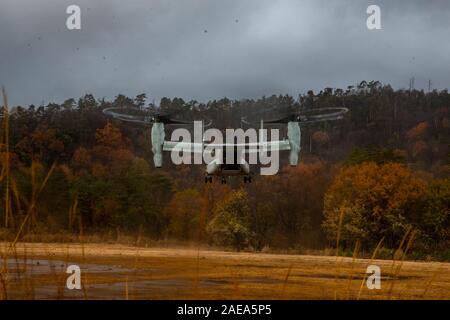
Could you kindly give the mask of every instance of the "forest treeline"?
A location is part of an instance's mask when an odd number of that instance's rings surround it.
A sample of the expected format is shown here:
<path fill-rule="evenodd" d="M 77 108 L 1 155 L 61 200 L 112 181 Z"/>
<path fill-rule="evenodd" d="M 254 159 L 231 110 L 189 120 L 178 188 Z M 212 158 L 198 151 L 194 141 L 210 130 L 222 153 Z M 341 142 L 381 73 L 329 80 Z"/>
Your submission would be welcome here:
<path fill-rule="evenodd" d="M 297 97 L 278 95 L 256 99 L 232 100 L 225 98 L 202 103 L 175 98 L 162 98 L 158 107 L 183 119 L 210 118 L 216 128 L 239 127 L 242 116 L 248 120 L 273 119 L 291 110 L 308 110 L 324 107 L 345 107 L 350 110 L 343 120 L 302 126 L 301 164 L 296 167 L 287 167 L 287 155 L 281 155 L 283 165 L 278 175 L 257 177 L 252 184 L 245 184 L 238 178 L 226 184 L 204 184 L 204 166 L 174 166 L 167 157 L 163 169 L 153 168 L 149 128 L 124 124 L 104 115 L 102 110 L 108 107 L 147 109 L 157 108 L 144 93 L 132 98 L 120 94 L 112 101 L 97 99 L 92 95 L 43 106 L 15 106 L 1 111 L 0 233 L 19 240 L 27 234 L 48 233 L 86 234 L 109 233 L 142 234 L 152 239 L 196 242 L 240 249 L 320 249 L 336 246 L 337 237 L 342 250 L 352 250 L 357 242 L 361 250 L 371 251 L 381 240 L 383 248 L 394 249 L 411 240 L 410 252 L 420 258 L 430 255 L 445 259 L 450 258 L 450 94 L 446 91 L 395 90 L 376 81 L 364 82 L 342 89 L 327 88 L 317 93 L 311 91 Z"/>

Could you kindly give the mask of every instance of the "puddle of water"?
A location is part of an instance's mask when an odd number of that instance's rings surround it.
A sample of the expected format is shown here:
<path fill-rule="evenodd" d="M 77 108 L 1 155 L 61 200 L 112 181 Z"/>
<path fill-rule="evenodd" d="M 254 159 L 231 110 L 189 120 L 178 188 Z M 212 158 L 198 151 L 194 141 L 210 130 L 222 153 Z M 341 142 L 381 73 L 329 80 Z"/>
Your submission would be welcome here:
<path fill-rule="evenodd" d="M 127 284 L 124 280 L 124 273 L 145 272 L 154 272 L 158 270 L 154 269 L 138 269 L 126 268 L 115 265 L 75 263 L 58 260 L 36 259 L 10 259 L 4 260 L 0 259 L 0 268 L 6 264 L 8 268 L 8 273 L 4 275 L 10 284 L 10 293 L 9 298 L 14 299 L 23 299 L 25 294 L 22 280 L 27 279 L 31 279 L 35 276 L 44 275 L 62 275 L 66 274 L 67 266 L 74 264 L 79 265 L 83 273 L 100 274 L 106 274 L 123 273 L 118 282 L 111 283 L 89 284 L 89 280 L 85 285 L 84 290 L 69 290 L 63 282 L 59 285 L 52 284 L 46 285 L 33 285 L 34 292 L 31 296 L 35 299 L 84 299 L 86 294 L 88 299 L 125 299 L 126 285 L 130 295 L 135 297 L 156 296 L 159 294 L 165 295 L 176 296 L 181 293 L 188 293 L 195 287 L 195 283 L 190 279 L 177 278 L 173 279 L 160 279 L 129 281 Z M 223 291 L 228 291 L 227 286 L 235 282 L 229 279 L 211 278 L 199 279 L 197 286 L 200 290 L 211 292 L 218 290 Z M 236 278 L 236 283 L 275 283 L 280 280 L 263 277 Z"/>
<path fill-rule="evenodd" d="M 6 260 L 0 258 L 0 268 L 4 268 L 5 264 L 7 267 L 7 272 L 2 275 L 8 282 L 13 283 L 25 278 L 32 278 L 33 276 L 52 275 L 66 275 L 67 267 L 71 265 L 79 265 L 82 274 L 87 274 L 91 273 L 100 274 L 128 273 L 135 272 L 135 269 L 121 267 L 116 265 L 97 264 L 73 262 L 67 262 L 60 260 L 34 259 L 26 259 L 20 258 L 16 259 L 10 258 Z M 146 272 L 154 272 L 156 269 L 139 269 L 139 272 L 145 271 Z"/>
<path fill-rule="evenodd" d="M 36 259 L 16 259 L 10 258 L 6 260 L 0 258 L 0 268 L 7 266 L 8 272 L 3 274 L 9 284 L 9 298 L 14 299 L 22 299 L 25 293 L 20 281 L 24 279 L 32 279 L 32 276 L 47 275 L 57 275 L 66 274 L 67 267 L 73 264 L 79 266 L 83 274 L 104 274 L 144 272 L 155 272 L 157 269 L 138 269 L 126 268 L 114 265 L 75 263 L 58 260 Z M 33 289 L 34 293 L 27 293 L 35 299 L 84 299 L 86 291 L 88 299 L 125 299 L 125 294 L 126 282 L 122 281 L 123 277 L 120 282 L 97 284 L 85 284 L 84 290 L 69 290 L 63 282 L 61 285 L 34 285 Z M 181 279 L 165 279 L 163 280 L 154 280 L 132 281 L 128 283 L 129 291 L 136 293 L 154 293 L 175 292 L 181 290 L 189 290 L 192 286 L 192 281 Z"/>
<path fill-rule="evenodd" d="M 70 265 L 78 265 L 83 273 L 108 273 L 131 272 L 135 271 L 134 269 L 121 267 L 114 265 L 90 264 L 71 262 L 67 262 L 59 260 L 35 259 L 24 259 L 22 258 L 16 259 L 8 258 L 6 262 L 7 269 L 6 278 L 10 280 L 16 280 L 23 276 L 28 276 L 52 274 L 57 274 L 66 273 L 67 267 Z M 5 260 L 0 257 L 0 267 L 5 266 Z"/>
<path fill-rule="evenodd" d="M 164 279 L 162 280 L 148 280 L 128 282 L 119 282 L 100 284 L 89 284 L 85 286 L 86 294 L 88 299 L 125 299 L 126 286 L 128 286 L 128 290 L 129 294 L 134 296 L 167 293 L 177 293 L 192 290 L 193 282 L 185 279 Z M 35 287 L 34 294 L 35 299 L 53 299 L 57 298 L 64 299 L 83 299 L 85 298 L 83 290 L 70 290 L 65 287 L 61 292 L 58 292 L 58 287 L 51 285 L 44 286 Z"/>

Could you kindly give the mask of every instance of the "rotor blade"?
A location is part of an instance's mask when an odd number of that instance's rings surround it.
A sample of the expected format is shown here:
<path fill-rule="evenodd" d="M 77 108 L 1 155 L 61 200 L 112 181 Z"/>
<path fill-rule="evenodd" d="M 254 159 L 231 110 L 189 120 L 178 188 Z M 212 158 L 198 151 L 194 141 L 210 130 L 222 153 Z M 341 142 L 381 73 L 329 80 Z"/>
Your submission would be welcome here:
<path fill-rule="evenodd" d="M 167 125 L 192 125 L 194 122 L 194 120 L 180 120 L 171 118 L 172 114 L 159 110 L 152 110 L 144 115 L 138 115 L 126 114 L 124 109 L 114 107 L 103 109 L 103 113 L 116 119 L 121 121 L 139 124 L 150 125 L 151 123 L 160 122 Z M 203 127 L 208 127 L 212 125 L 212 120 L 208 119 L 210 121 Z M 137 110 L 130 109 L 131 112 L 136 112 Z"/>
<path fill-rule="evenodd" d="M 269 124 L 285 124 L 289 122 L 297 120 L 295 115 L 289 115 L 282 118 L 277 119 L 269 120 L 264 121 L 264 123 Z"/>
<path fill-rule="evenodd" d="M 282 118 L 276 119 L 267 120 L 261 119 L 261 121 L 257 122 L 253 122 L 247 121 L 245 117 L 242 117 L 241 119 L 241 123 L 246 125 L 253 126 L 259 125 L 261 122 L 262 120 L 263 124 L 286 124 L 291 121 L 295 121 L 295 115 L 290 115 Z"/>
<path fill-rule="evenodd" d="M 103 110 L 103 114 L 110 116 L 114 118 L 122 121 L 135 123 L 142 124 L 149 124 L 148 118 L 147 120 L 146 117 L 134 115 L 131 115 L 120 113 L 113 111 L 114 110 L 118 108 L 107 108 Z"/>
<path fill-rule="evenodd" d="M 315 122 L 339 120 L 343 118 L 344 114 L 348 112 L 348 108 L 337 108 L 332 107 L 328 108 L 320 108 L 307 111 L 314 114 L 296 113 L 291 113 L 283 117 L 276 119 L 264 120 L 263 122 L 266 124 L 286 124 L 289 122 L 312 123 Z M 248 121 L 243 117 L 240 122 L 250 125 L 256 125 L 256 122 L 252 123 Z"/>
<path fill-rule="evenodd" d="M 166 116 L 161 116 L 159 117 L 155 117 L 158 122 L 161 122 L 165 124 L 175 124 L 173 125 L 181 124 L 190 124 L 193 122 L 191 121 L 186 121 L 174 119 L 170 118 Z"/>
<path fill-rule="evenodd" d="M 158 121 L 168 125 L 191 125 L 195 122 L 193 121 L 203 121 L 204 123 L 204 120 L 180 120 L 167 117 L 163 116 L 158 119 Z M 212 120 L 207 118 L 208 122 L 202 126 L 207 127 L 211 126 L 212 122 Z"/>
<path fill-rule="evenodd" d="M 304 114 L 300 114 L 299 117 L 300 122 L 305 123 L 317 122 L 324 121 L 329 121 L 338 120 L 342 119 L 345 114 L 349 111 L 347 108 L 322 108 L 310 110 L 315 113 L 321 113 L 319 114 L 310 114 L 312 115 Z M 324 113 L 324 112 L 328 112 L 329 113 Z"/>
<path fill-rule="evenodd" d="M 246 118 L 247 117 L 241 117 L 241 124 L 249 125 L 253 125 L 253 123 L 247 121 Z"/>
<path fill-rule="evenodd" d="M 210 121 L 203 125 L 205 127 L 203 128 L 207 128 L 210 127 L 212 125 L 213 121 L 212 119 L 208 119 L 206 120 Z"/>

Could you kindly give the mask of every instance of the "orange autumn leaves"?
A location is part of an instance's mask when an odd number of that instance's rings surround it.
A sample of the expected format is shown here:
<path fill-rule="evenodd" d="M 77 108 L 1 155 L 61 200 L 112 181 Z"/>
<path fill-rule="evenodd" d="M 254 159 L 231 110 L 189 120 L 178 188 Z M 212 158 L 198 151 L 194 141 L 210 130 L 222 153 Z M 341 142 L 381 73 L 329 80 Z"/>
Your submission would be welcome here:
<path fill-rule="evenodd" d="M 122 135 L 121 131 L 108 122 L 104 128 L 96 130 L 96 143 L 92 148 L 88 149 L 84 147 L 81 147 L 76 150 L 73 157 L 73 164 L 75 168 L 82 171 L 86 170 L 96 176 L 102 176 L 111 171 L 111 165 L 123 164 L 131 161 L 136 158 L 128 148 L 126 139 Z"/>
<path fill-rule="evenodd" d="M 325 195 L 324 204 L 325 219 L 323 226 L 331 239 L 336 237 L 339 227 L 339 220 L 342 214 L 341 236 L 343 240 L 353 241 L 358 239 L 370 243 L 374 243 L 383 237 L 393 242 L 404 233 L 407 228 L 416 222 L 420 209 L 420 202 L 427 190 L 427 183 L 403 165 L 396 163 L 389 163 L 380 165 L 373 162 L 367 162 L 356 166 L 344 167 L 336 177 Z"/>
<path fill-rule="evenodd" d="M 196 189 L 187 189 L 175 193 L 170 201 L 164 210 L 165 214 L 169 221 L 168 230 L 168 236 L 174 238 L 181 240 L 198 240 L 201 238 L 205 225 L 205 216 L 207 208 L 207 200 Z"/>

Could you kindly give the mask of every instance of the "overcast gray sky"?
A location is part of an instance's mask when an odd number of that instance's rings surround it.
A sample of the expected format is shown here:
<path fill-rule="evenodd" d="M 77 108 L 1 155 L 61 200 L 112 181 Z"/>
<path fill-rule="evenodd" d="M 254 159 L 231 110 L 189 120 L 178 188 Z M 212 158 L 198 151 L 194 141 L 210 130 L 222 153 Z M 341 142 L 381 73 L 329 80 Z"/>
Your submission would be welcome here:
<path fill-rule="evenodd" d="M 318 90 L 325 87 L 343 87 L 364 80 L 377 80 L 391 84 L 396 88 L 407 88 L 410 77 L 415 76 L 416 87 L 425 89 L 430 78 L 435 89 L 449 88 L 450 79 L 450 0 L 361 1 L 339 0 L 335 1 L 315 0 L 132 0 L 0 0 L 0 84 L 6 87 L 11 105 L 22 105 L 61 102 L 68 98 L 77 98 L 87 93 L 109 99 L 120 93 L 132 96 L 144 92 L 157 102 L 164 96 L 205 101 L 212 98 L 256 98 L 266 95 L 287 93 L 295 96 L 310 89 Z M 368 30 L 366 26 L 366 9 L 369 4 L 378 4 L 381 8 L 382 30 Z M 69 31 L 66 27 L 66 7 L 74 3 L 81 7 L 81 30 Z"/>

